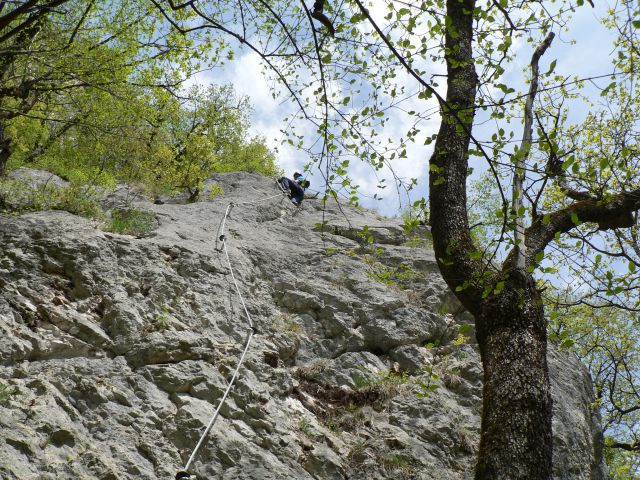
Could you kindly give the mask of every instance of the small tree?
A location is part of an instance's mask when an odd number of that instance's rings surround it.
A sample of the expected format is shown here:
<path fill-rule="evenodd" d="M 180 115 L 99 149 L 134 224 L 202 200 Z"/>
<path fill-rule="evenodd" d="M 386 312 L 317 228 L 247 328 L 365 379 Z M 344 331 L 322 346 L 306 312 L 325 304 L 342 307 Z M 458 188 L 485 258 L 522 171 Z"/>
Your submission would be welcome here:
<path fill-rule="evenodd" d="M 189 38 L 167 31 L 164 18 L 150 2 L 56 0 L 42 1 L 0 2 L 0 174 L 3 174 L 12 154 L 17 151 L 23 161 L 32 161 L 72 127 L 93 127 L 97 130 L 111 129 L 113 124 L 99 124 L 106 115 L 100 103 L 139 104 L 135 97 L 145 89 L 160 89 L 176 92 L 198 65 L 209 65 L 218 61 L 217 54 L 224 50 L 224 44 L 211 51 L 206 33 Z M 26 125 L 38 132 L 34 135 L 14 134 Z"/>

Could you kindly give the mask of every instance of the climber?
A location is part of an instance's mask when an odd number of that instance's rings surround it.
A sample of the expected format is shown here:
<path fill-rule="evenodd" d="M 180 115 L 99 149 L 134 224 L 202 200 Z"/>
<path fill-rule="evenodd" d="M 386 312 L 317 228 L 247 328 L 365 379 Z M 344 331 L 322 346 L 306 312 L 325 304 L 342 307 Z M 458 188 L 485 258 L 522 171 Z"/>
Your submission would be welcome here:
<path fill-rule="evenodd" d="M 304 190 L 309 187 L 311 183 L 301 174 L 295 171 L 294 176 L 294 180 L 284 177 L 279 178 L 277 182 L 282 191 L 288 195 L 294 205 L 300 206 L 304 198 Z"/>

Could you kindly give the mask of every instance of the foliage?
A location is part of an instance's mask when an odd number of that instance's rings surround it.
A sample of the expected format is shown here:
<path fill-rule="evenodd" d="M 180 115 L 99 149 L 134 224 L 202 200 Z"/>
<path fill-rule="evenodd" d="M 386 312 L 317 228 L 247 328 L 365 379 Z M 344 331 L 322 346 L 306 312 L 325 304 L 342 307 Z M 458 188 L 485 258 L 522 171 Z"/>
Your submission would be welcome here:
<path fill-rule="evenodd" d="M 568 292 L 561 296 L 557 294 L 548 300 L 550 323 L 550 339 L 559 343 L 560 347 L 571 349 L 587 367 L 593 381 L 596 398 L 596 405 L 603 415 L 603 428 L 607 439 L 605 443 L 607 459 L 611 468 L 613 478 L 619 479 L 636 478 L 640 473 L 640 456 L 637 450 L 640 440 L 640 391 L 637 386 L 637 380 L 640 376 L 640 334 L 635 316 L 606 304 L 595 307 L 587 304 L 574 302 L 576 297 Z"/>
<path fill-rule="evenodd" d="M 221 186 L 217 184 L 212 184 L 210 187 L 208 196 L 210 201 L 211 200 L 221 195 L 224 195 L 224 188 Z"/>
<path fill-rule="evenodd" d="M 126 209 L 116 209 L 111 212 L 111 218 L 106 230 L 114 233 L 137 236 L 140 237 L 148 235 L 156 228 L 156 220 L 154 212 L 143 211 L 136 208 L 130 208 Z"/>
<path fill-rule="evenodd" d="M 48 184 L 38 185 L 33 185 L 26 180 L 16 179 L 4 179 L 0 186 L 0 205 L 9 212 L 20 213 L 31 211 L 50 210 L 64 210 L 77 215 L 93 218 L 101 219 L 104 215 L 99 203 L 99 193 L 93 187 L 74 185 L 63 187 Z"/>
<path fill-rule="evenodd" d="M 109 188 L 120 182 L 140 182 L 152 194 L 188 191 L 192 200 L 197 198 L 207 177 L 213 173 L 243 170 L 273 175 L 277 172 L 274 154 L 266 147 L 264 139 L 248 135 L 249 104 L 247 97 L 238 97 L 231 86 L 193 86 L 186 91 L 183 83 L 196 72 L 224 62 L 227 45 L 223 39 L 212 43 L 211 32 L 203 30 L 186 36 L 168 27 L 168 20 L 154 2 L 52 0 L 59 8 L 49 10 L 45 5 L 10 22 L 11 11 L 4 10 L 0 16 L 0 34 L 24 27 L 20 21 L 35 22 L 34 30 L 24 30 L 23 34 L 0 37 L 0 52 L 5 52 L 0 67 L 0 172 L 26 166 L 49 170 L 78 185 L 99 185 Z M 179 21 L 187 21 L 194 15 L 184 11 Z"/>
<path fill-rule="evenodd" d="M 7 159 L 22 147 L 11 134 L 11 119 L 30 120 L 41 127 L 23 135 L 25 139 L 46 148 L 46 142 L 41 144 L 47 134 L 56 136 L 72 125 L 96 125 L 101 121 L 85 114 L 100 116 L 100 109 L 85 111 L 77 116 L 78 106 L 86 102 L 86 93 L 103 99 L 129 97 L 132 84 L 148 86 L 153 85 L 170 87 L 192 72 L 207 50 L 209 34 L 205 32 L 196 33 L 188 38 L 164 28 L 165 19 L 151 2 L 142 2 L 94 0 L 88 3 L 77 0 L 51 0 L 44 2 L 30 2 L 32 6 L 18 2 L 8 4 L 0 16 L 2 64 L 0 71 L 0 173 L 4 170 Z M 206 63 L 217 61 L 215 52 Z"/>
<path fill-rule="evenodd" d="M 612 437 L 606 437 L 605 442 L 604 456 L 612 480 L 637 480 L 640 467 L 640 462 L 636 453 L 620 449 L 614 447 L 615 441 Z"/>
<path fill-rule="evenodd" d="M 0 405 L 4 405 L 4 404 L 8 403 L 12 396 L 16 394 L 17 390 L 9 385 L 2 382 L 0 382 Z"/>
<path fill-rule="evenodd" d="M 304 417 L 299 420 L 298 425 L 298 429 L 309 438 L 313 438 L 313 433 L 311 427 L 311 422 L 308 418 Z"/>
<path fill-rule="evenodd" d="M 424 366 L 424 373 L 417 378 L 417 384 L 420 390 L 417 396 L 423 398 L 428 397 L 439 388 L 443 383 L 448 386 L 458 381 L 453 379 L 457 376 L 457 367 L 453 365 L 456 357 L 464 358 L 465 354 L 461 348 L 470 338 L 466 335 L 472 327 L 470 324 L 463 324 L 450 329 L 439 338 L 433 339 L 424 346 L 432 353 L 432 361 Z"/>
<path fill-rule="evenodd" d="M 429 212 L 428 207 L 424 198 L 422 198 L 414 202 L 410 207 L 402 211 L 403 229 L 406 236 L 410 238 L 417 227 L 421 225 L 429 225 Z"/>
<path fill-rule="evenodd" d="M 160 311 L 154 320 L 153 325 L 157 331 L 164 331 L 170 328 L 170 314 L 172 310 L 170 306 L 166 304 L 162 306 Z"/>
<path fill-rule="evenodd" d="M 319 124 L 316 138 L 301 138 L 292 133 L 289 142 L 313 149 L 314 144 L 322 146 L 316 157 L 325 167 L 327 180 L 353 199 L 355 189 L 349 174 L 350 159 L 358 158 L 378 172 L 394 159 L 407 157 L 407 144 L 419 137 L 421 119 L 429 116 L 433 97 L 444 117 L 438 134 L 423 135 L 425 145 L 436 144 L 429 166 L 436 256 L 444 277 L 465 306 L 477 317 L 490 312 L 486 298 L 503 308 L 483 318 L 481 339 L 498 338 L 502 333 L 501 315 L 513 315 L 537 330 L 526 354 L 540 359 L 546 350 L 545 322 L 533 274 L 548 280 L 569 260 L 571 273 L 580 279 L 593 272 L 586 284 L 594 286 L 587 295 L 636 309 L 640 302 L 636 292 L 639 251 L 632 213 L 640 209 L 636 128 L 634 94 L 638 20 L 633 8 L 611 9 L 603 21 L 617 36 L 612 71 L 617 75 L 601 94 L 607 103 L 573 125 L 568 120 L 569 100 L 582 100 L 591 107 L 582 80 L 571 81 L 554 71 L 558 62 L 554 59 L 542 75 L 538 70 L 539 59 L 554 38 L 548 33 L 565 28 L 575 7 L 567 4 L 488 2 L 381 2 L 374 13 L 358 0 L 346 3 L 320 2 L 340 43 L 317 30 L 307 9 L 278 2 L 268 12 L 258 11 L 252 21 L 232 16 L 232 24 L 242 27 L 234 34 L 259 52 L 300 106 L 300 115 Z M 505 68 L 516 60 L 515 44 L 528 42 L 545 47 L 531 63 L 530 93 L 519 92 L 504 80 Z M 548 390 L 530 381 L 526 408 L 508 405 L 550 434 L 551 410 Z M 466 181 L 470 156 L 485 162 L 492 174 L 479 188 L 479 225 L 469 225 Z M 551 475 L 551 443 L 541 438 L 533 443 L 546 463 L 512 458 L 494 463 L 518 470 L 513 461 L 530 462 L 524 467 L 542 478 Z M 378 136 L 399 109 L 407 120 L 416 120 L 404 135 L 388 140 Z M 481 442 L 481 452 L 477 478 L 487 478 L 493 455 L 506 449 Z M 518 343 L 521 329 L 483 353 L 484 362 L 501 355 L 494 347 Z M 500 424 L 482 424 L 484 442 L 501 442 Z M 438 70 L 446 61 L 448 90 L 446 98 L 439 93 Z M 262 31 L 281 38 L 277 48 L 262 50 Z M 548 372 L 543 361 L 530 376 L 548 386 Z M 594 252 L 604 245 L 616 260 L 608 267 Z M 495 124 L 488 134 L 473 128 L 475 121 Z M 504 373 L 504 379 L 517 374 L 515 362 L 507 361 Z M 409 111 L 402 108 L 414 98 L 425 101 Z M 526 129 L 521 136 L 518 120 L 524 110 Z M 500 384 L 498 377 L 485 383 L 486 390 Z M 206 23 L 217 12 L 209 11 L 200 18 Z M 415 87 L 408 87 L 407 76 L 415 78 Z M 620 274 L 620 266 L 627 264 L 629 273 Z M 506 190 L 512 189 L 512 203 L 507 198 Z M 497 198 L 497 205 L 486 199 Z M 416 184 L 412 178 L 406 188 Z"/>
<path fill-rule="evenodd" d="M 414 233 L 407 238 L 403 245 L 407 247 L 414 248 L 422 248 L 431 246 L 430 235 L 424 234 Z"/>
<path fill-rule="evenodd" d="M 11 122 L 7 130 L 14 140 L 15 150 L 8 163 L 10 169 L 25 165 L 45 169 L 78 183 L 95 184 L 112 187 L 118 182 L 137 182 L 145 186 L 151 194 L 187 191 L 196 199 L 203 186 L 204 180 L 212 174 L 240 170 L 272 175 L 277 173 L 274 156 L 259 138 L 248 138 L 248 117 L 250 110 L 247 99 L 237 97 L 231 86 L 211 87 L 204 89 L 194 87 L 183 100 L 158 92 L 146 92 L 132 86 L 116 97 L 100 92 L 89 91 L 82 95 L 75 91 L 77 110 L 61 112 L 57 115 L 91 117 L 93 123 L 73 125 L 64 132 L 49 133 L 47 125 L 40 125 L 41 134 L 35 143 L 28 143 L 30 138 L 23 138 L 21 134 L 31 119 L 20 117 Z"/>
<path fill-rule="evenodd" d="M 214 63 L 230 54 L 224 42 L 231 39 L 258 54 L 296 106 L 290 125 L 303 118 L 314 126 L 315 134 L 305 136 L 288 127 L 286 141 L 307 150 L 326 178 L 330 196 L 358 201 L 353 160 L 359 160 L 376 174 L 393 169 L 393 161 L 408 159 L 410 146 L 424 144 L 430 179 L 430 211 L 436 260 L 447 283 L 476 318 L 483 363 L 493 362 L 484 386 L 486 421 L 482 426 L 477 478 L 491 478 L 492 466 L 528 473 L 531 479 L 551 476 L 551 406 L 546 362 L 546 324 L 539 290 L 564 284 L 581 284 L 572 302 L 639 312 L 640 252 L 636 214 L 640 208 L 640 154 L 637 86 L 640 18 L 635 4 L 625 0 L 609 9 L 596 11 L 613 38 L 605 80 L 563 75 L 560 69 L 576 70 L 563 59 L 539 62 L 556 34 L 571 32 L 571 16 L 595 2 L 513 2 L 485 0 L 406 2 L 317 2 L 320 17 L 303 3 L 218 1 L 177 3 L 143 2 L 140 16 L 129 2 L 49 0 L 14 18 L 9 15 L 19 2 L 0 12 L 1 33 L 0 90 L 0 171 L 9 157 L 23 165 L 50 152 L 83 152 L 80 163 L 62 153 L 50 158 L 54 165 L 68 160 L 64 169 L 92 178 L 111 171 L 111 182 L 123 175 L 141 181 L 158 191 L 186 188 L 195 200 L 206 172 L 227 168 L 217 148 L 232 150 L 238 139 L 230 129 L 215 130 L 224 141 L 216 143 L 201 126 L 242 125 L 243 115 L 222 108 L 224 120 L 211 108 L 218 92 L 196 91 L 183 103 L 174 86 L 203 62 Z M 470 207 L 467 182 L 473 165 L 491 173 L 479 187 L 478 208 Z M 507 402 L 499 388 L 515 376 L 521 380 L 520 402 Z M 495 420 L 511 414 L 527 418 L 521 424 L 536 427 L 527 435 Z M 534 357 L 524 372 L 504 354 Z M 418 180 L 392 176 L 399 189 L 411 190 Z M 527 68 L 528 87 L 512 80 L 519 67 Z M 257 148 L 258 167 L 270 169 L 268 154 Z M 440 131 L 427 131 L 429 118 L 441 114 Z M 501 448 L 502 441 L 526 444 L 523 448 Z M 118 133 L 135 132 L 128 140 L 118 144 Z M 559 332 L 559 338 L 573 341 L 572 333 Z M 376 177 L 381 191 L 387 186 L 384 178 Z M 362 250 L 374 244 L 367 234 Z M 477 214 L 481 227 L 468 224 Z M 253 140 L 240 136 L 246 149 Z M 534 57 L 523 46 L 537 48 Z"/>
<path fill-rule="evenodd" d="M 424 198 L 416 201 L 408 208 L 403 211 L 401 216 L 403 221 L 403 228 L 406 239 L 404 245 L 409 247 L 416 248 L 431 246 L 428 233 L 419 231 L 420 227 L 425 226 L 429 224 L 429 211 Z"/>
<path fill-rule="evenodd" d="M 370 268 L 366 275 L 377 281 L 386 285 L 396 285 L 400 288 L 409 288 L 410 285 L 424 278 L 424 275 L 416 271 L 409 265 L 405 263 L 402 263 L 396 266 L 388 266 L 376 261 L 368 261 Z"/>

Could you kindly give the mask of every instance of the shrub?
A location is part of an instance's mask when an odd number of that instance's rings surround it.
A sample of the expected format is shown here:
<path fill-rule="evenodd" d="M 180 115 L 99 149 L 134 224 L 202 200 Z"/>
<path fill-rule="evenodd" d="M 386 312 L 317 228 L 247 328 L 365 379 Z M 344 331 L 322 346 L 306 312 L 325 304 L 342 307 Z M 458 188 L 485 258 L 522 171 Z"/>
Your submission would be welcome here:
<path fill-rule="evenodd" d="M 414 270 L 407 264 L 403 263 L 397 266 L 390 267 L 378 262 L 374 262 L 370 264 L 372 269 L 367 272 L 368 276 L 374 280 L 387 285 L 395 285 L 401 288 L 407 288 L 411 283 L 421 279 L 423 276 L 421 273 Z"/>
<path fill-rule="evenodd" d="M 112 210 L 110 223 L 105 230 L 115 233 L 137 236 L 139 237 L 148 235 L 156 228 L 155 214 L 152 212 L 144 211 L 135 208 Z"/>
<path fill-rule="evenodd" d="M 55 210 L 63 210 L 78 215 L 90 218 L 104 218 L 104 213 L 99 204 L 99 192 L 93 187 L 74 185 L 63 187 L 47 184 L 33 186 L 28 180 L 17 179 L 6 179 L 0 186 L 0 205 L 6 212 L 21 213 L 32 211 Z"/>
<path fill-rule="evenodd" d="M 215 183 L 210 186 L 208 196 L 210 200 L 216 198 L 217 196 L 224 195 L 224 189 L 223 187 Z"/>

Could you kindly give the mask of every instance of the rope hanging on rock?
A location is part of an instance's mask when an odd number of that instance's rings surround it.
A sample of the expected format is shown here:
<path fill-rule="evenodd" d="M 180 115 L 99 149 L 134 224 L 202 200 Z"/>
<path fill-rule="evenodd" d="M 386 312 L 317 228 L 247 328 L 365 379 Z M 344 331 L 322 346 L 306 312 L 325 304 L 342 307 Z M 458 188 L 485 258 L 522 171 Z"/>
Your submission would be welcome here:
<path fill-rule="evenodd" d="M 242 306 L 250 329 L 244 348 L 237 365 L 225 391 L 209 423 L 200 438 L 188 460 L 183 470 L 178 472 L 175 477 L 176 480 L 184 480 L 192 478 L 188 472 L 190 467 L 197 454 L 213 426 L 226 399 L 234 383 L 245 358 L 256 330 L 238 285 L 234 272 L 226 244 L 225 229 L 226 221 L 231 211 L 235 205 L 250 205 L 263 202 L 271 198 L 280 197 L 282 193 L 276 195 L 271 196 L 252 202 L 246 202 L 235 204 L 233 202 L 228 205 L 219 230 L 219 235 L 216 239 L 216 247 L 219 240 L 222 244 L 222 248 L 225 254 L 229 271 Z"/>

